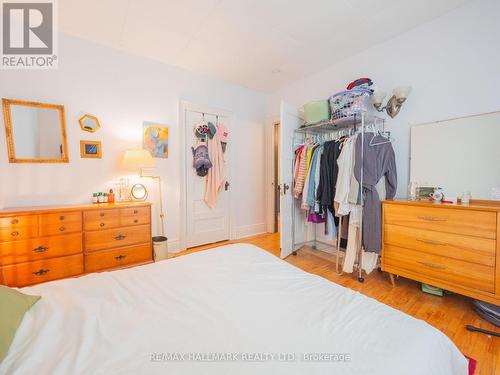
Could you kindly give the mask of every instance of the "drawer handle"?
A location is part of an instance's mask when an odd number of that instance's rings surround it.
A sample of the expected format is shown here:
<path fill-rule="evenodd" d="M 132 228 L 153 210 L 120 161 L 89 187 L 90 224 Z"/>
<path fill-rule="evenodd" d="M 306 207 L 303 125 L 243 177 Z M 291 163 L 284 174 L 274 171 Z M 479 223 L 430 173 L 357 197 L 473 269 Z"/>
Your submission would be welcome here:
<path fill-rule="evenodd" d="M 17 219 L 13 219 L 11 222 L 11 224 L 18 224 L 19 222 L 19 220 Z"/>
<path fill-rule="evenodd" d="M 446 267 L 442 265 L 435 264 L 427 262 L 419 261 L 417 261 L 417 263 L 430 268 L 437 269 L 445 269 Z"/>
<path fill-rule="evenodd" d="M 117 255 L 119 256 L 115 256 L 114 258 L 119 261 L 127 257 L 126 255 Z"/>
<path fill-rule="evenodd" d="M 134 210 L 133 213 L 136 214 L 140 211 L 137 210 Z"/>
<path fill-rule="evenodd" d="M 49 248 L 44 246 L 40 246 L 33 249 L 33 251 L 37 253 L 41 253 L 47 251 L 48 249 Z"/>
<path fill-rule="evenodd" d="M 440 222 L 444 222 L 448 220 L 445 218 L 436 217 L 428 216 L 418 216 L 418 219 L 426 221 L 437 222 L 442 221 Z"/>
<path fill-rule="evenodd" d="M 119 234 L 121 235 L 119 235 L 115 237 L 114 238 L 119 241 L 125 239 L 126 237 L 126 236 Z"/>
<path fill-rule="evenodd" d="M 59 231 L 63 232 L 63 230 L 64 232 L 66 228 L 64 226 L 60 226 L 62 227 L 59 227 Z"/>
<path fill-rule="evenodd" d="M 104 217 L 105 215 L 104 211 L 103 213 L 102 211 L 100 214 L 100 217 Z"/>
<path fill-rule="evenodd" d="M 60 216 L 59 219 L 61 221 L 65 220 L 65 216 Z"/>
<path fill-rule="evenodd" d="M 135 218 L 134 223 L 138 223 L 139 221 L 140 220 L 136 219 Z"/>
<path fill-rule="evenodd" d="M 18 231 L 15 231 L 11 233 L 11 236 L 16 237 L 20 234 L 19 233 Z"/>
<path fill-rule="evenodd" d="M 100 227 L 104 227 L 105 225 L 105 223 L 100 223 Z"/>
<path fill-rule="evenodd" d="M 417 241 L 433 245 L 445 246 L 448 245 L 447 243 L 433 240 L 424 239 L 420 238 L 416 238 Z"/>
<path fill-rule="evenodd" d="M 34 275 L 38 276 L 42 276 L 46 274 L 51 270 L 48 269 L 41 269 L 39 270 L 31 273 Z"/>

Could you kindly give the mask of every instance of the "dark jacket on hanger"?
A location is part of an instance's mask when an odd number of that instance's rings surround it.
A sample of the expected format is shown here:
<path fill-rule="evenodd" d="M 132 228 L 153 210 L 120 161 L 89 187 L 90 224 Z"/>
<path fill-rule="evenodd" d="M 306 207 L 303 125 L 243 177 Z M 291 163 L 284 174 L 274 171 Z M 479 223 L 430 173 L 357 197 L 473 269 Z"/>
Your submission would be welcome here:
<path fill-rule="evenodd" d="M 320 180 L 317 192 L 317 199 L 325 211 L 327 209 L 334 214 L 333 203 L 335 195 L 335 189 L 338 173 L 338 167 L 337 160 L 340 153 L 340 143 L 336 141 L 328 141 L 324 143 L 323 152 L 320 163 Z"/>
<path fill-rule="evenodd" d="M 381 236 L 382 232 L 381 205 L 376 186 L 382 176 L 386 176 L 386 199 L 393 199 L 396 193 L 397 183 L 397 175 L 396 168 L 395 155 L 391 142 L 378 145 L 371 146 L 369 142 L 376 143 L 387 142 L 387 139 L 378 135 L 374 137 L 373 133 L 366 133 L 364 137 L 364 159 L 362 164 L 361 155 L 362 136 L 358 136 L 356 141 L 354 175 L 357 181 L 361 183 L 361 171 L 363 163 L 363 195 L 364 199 L 362 225 L 362 229 L 363 245 L 366 251 L 380 253 L 381 249 Z"/>

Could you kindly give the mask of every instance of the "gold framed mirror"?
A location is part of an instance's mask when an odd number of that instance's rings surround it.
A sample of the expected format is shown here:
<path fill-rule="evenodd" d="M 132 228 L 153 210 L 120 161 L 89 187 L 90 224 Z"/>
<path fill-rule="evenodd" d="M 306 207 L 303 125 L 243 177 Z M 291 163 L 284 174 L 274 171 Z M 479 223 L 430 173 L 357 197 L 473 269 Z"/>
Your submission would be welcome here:
<path fill-rule="evenodd" d="M 100 129 L 101 126 L 99 121 L 97 117 L 89 114 L 86 114 L 80 118 L 79 121 L 80 126 L 81 130 L 88 132 L 92 132 L 93 133 Z"/>
<path fill-rule="evenodd" d="M 148 193 L 146 187 L 142 184 L 136 184 L 132 186 L 131 191 L 131 195 L 133 199 L 134 200 L 143 201 L 147 199 Z"/>
<path fill-rule="evenodd" d="M 64 106 L 60 105 L 9 99 L 2 99 L 9 163 L 69 163 Z"/>

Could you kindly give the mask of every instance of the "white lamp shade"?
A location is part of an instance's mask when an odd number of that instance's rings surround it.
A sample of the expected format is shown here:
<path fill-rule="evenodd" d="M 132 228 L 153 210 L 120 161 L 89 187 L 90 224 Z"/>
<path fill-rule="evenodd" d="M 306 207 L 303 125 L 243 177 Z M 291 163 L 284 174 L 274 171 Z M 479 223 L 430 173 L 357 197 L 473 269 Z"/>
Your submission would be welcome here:
<path fill-rule="evenodd" d="M 413 88 L 410 86 L 402 86 L 394 89 L 393 92 L 394 96 L 398 99 L 406 99 Z"/>
<path fill-rule="evenodd" d="M 151 154 L 148 150 L 138 149 L 134 149 L 132 150 L 127 150 L 124 155 L 122 161 L 122 167 L 124 168 L 131 169 L 150 168 L 155 166 L 155 161 Z"/>
<path fill-rule="evenodd" d="M 372 100 L 374 104 L 382 104 L 382 103 L 386 96 L 386 93 L 382 91 L 376 91 L 372 96 Z"/>

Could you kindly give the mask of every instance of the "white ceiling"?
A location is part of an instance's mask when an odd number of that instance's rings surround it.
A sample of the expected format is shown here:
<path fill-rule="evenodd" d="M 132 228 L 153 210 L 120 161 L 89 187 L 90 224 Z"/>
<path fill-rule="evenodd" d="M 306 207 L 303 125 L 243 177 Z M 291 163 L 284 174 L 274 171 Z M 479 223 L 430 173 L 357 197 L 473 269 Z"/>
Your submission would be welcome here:
<path fill-rule="evenodd" d="M 394 37 L 408 30 L 431 20 L 463 4 L 467 0 L 246 0 L 59 0 L 59 27 L 62 32 L 125 51 L 262 91 L 272 91 L 296 80 L 331 66 L 337 61 Z"/>

